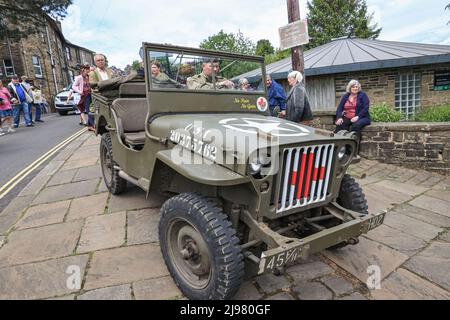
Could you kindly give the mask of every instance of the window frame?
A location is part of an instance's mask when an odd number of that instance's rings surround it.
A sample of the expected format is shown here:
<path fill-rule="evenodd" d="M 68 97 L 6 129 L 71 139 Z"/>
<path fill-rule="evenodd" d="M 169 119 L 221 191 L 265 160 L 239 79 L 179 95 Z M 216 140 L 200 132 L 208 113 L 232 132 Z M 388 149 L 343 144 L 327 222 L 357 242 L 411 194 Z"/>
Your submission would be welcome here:
<path fill-rule="evenodd" d="M 8 59 L 3 59 L 3 67 L 5 72 L 5 76 L 7 77 L 11 77 L 15 75 L 15 69 L 12 60 Z M 8 68 L 6 65 L 6 61 L 8 61 L 10 62 L 10 66 Z M 8 69 L 12 69 L 12 73 L 8 73 Z"/>
<path fill-rule="evenodd" d="M 32 58 L 32 62 L 34 69 L 34 73 L 36 78 L 43 78 L 42 67 L 41 61 L 40 57 L 36 55 L 33 55 Z M 40 71 L 40 73 L 37 73 L 37 67 Z M 35 62 L 35 58 L 37 62 L 36 64 Z"/>
<path fill-rule="evenodd" d="M 418 110 L 421 106 L 422 90 L 422 75 L 419 73 L 404 73 L 402 74 L 398 74 L 395 81 L 394 93 L 395 109 L 401 112 L 404 120 L 413 120 Z"/>

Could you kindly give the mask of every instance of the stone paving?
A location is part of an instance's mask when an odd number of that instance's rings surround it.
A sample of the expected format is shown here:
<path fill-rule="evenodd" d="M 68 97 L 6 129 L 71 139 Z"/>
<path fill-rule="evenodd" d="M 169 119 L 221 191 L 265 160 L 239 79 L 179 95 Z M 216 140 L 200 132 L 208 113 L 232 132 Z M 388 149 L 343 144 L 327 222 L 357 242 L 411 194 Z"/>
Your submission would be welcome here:
<path fill-rule="evenodd" d="M 159 209 L 166 198 L 152 194 L 148 200 L 139 188 L 131 188 L 122 196 L 111 196 L 107 191 L 101 177 L 98 148 L 100 138 L 85 134 L 69 145 L 45 168 L 36 177 L 0 215 L 0 299 L 127 300 L 160 300 L 183 299 L 165 267 L 159 248 L 157 229 Z M 288 268 L 286 274 L 279 276 L 268 274 L 245 280 L 235 300 L 311 300 L 450 299 L 450 178 L 422 171 L 416 171 L 370 161 L 363 161 L 351 168 L 350 172 L 362 186 L 369 203 L 370 212 L 388 211 L 384 225 L 361 237 L 358 246 L 350 246 L 334 251 L 326 251 Z M 366 284 L 370 275 L 369 266 L 378 266 L 382 277 L 380 289 L 370 291 Z M 77 274 L 81 282 L 74 280 Z"/>

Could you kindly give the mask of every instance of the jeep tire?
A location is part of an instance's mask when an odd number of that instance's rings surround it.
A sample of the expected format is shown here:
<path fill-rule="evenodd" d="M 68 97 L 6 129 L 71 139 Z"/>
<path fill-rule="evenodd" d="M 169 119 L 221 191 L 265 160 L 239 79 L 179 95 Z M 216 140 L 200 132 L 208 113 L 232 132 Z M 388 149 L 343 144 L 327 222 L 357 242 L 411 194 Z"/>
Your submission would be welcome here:
<path fill-rule="evenodd" d="M 102 135 L 100 146 L 100 158 L 102 171 L 105 185 L 112 195 L 117 195 L 123 193 L 126 189 L 127 185 L 127 181 L 119 176 L 119 172 L 115 167 L 117 165 L 113 158 L 111 136 L 109 132 Z"/>
<path fill-rule="evenodd" d="M 159 224 L 159 237 L 162 254 L 167 267 L 177 286 L 187 298 L 195 300 L 223 300 L 232 298 L 240 287 L 244 276 L 244 265 L 243 256 L 236 233 L 227 217 L 216 204 L 197 194 L 186 193 L 174 197 L 168 200 L 161 209 L 161 216 Z"/>

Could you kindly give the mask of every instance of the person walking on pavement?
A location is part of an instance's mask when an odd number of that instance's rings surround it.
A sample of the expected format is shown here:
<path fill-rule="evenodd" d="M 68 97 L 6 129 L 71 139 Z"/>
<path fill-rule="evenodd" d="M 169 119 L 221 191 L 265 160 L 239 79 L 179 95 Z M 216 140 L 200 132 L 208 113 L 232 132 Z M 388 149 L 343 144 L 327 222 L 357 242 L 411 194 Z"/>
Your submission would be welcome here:
<path fill-rule="evenodd" d="M 8 86 L 9 91 L 12 97 L 11 102 L 13 106 L 14 128 L 18 128 L 20 121 L 20 112 L 23 112 L 24 114 L 25 123 L 26 127 L 34 127 L 31 120 L 29 112 L 29 107 L 28 103 L 31 103 L 33 100 L 28 94 L 25 87 L 19 82 L 19 78 L 17 76 L 13 76 L 11 82 Z"/>
<path fill-rule="evenodd" d="M 43 97 L 40 88 L 36 87 L 37 86 L 32 86 L 31 91 L 33 100 L 33 104 L 36 111 L 35 116 L 35 122 L 39 122 L 43 123 L 44 122 L 41 118 L 42 111 Z M 33 119 L 32 113 L 32 109 L 30 106 L 30 118 Z"/>
<path fill-rule="evenodd" d="M 16 131 L 12 128 L 12 121 L 13 111 L 11 105 L 10 100 L 12 97 L 10 93 L 7 88 L 5 88 L 2 81 L 0 79 L 0 121 L 3 130 L 0 130 L 0 135 L 4 135 L 6 133 L 12 133 Z"/>
<path fill-rule="evenodd" d="M 75 78 L 75 81 L 72 87 L 74 94 L 78 94 L 80 97 L 77 107 L 80 112 L 80 125 L 88 125 L 87 120 L 89 107 L 91 103 L 91 89 L 89 85 L 89 76 L 90 66 L 86 64 L 81 66 L 80 75 Z"/>

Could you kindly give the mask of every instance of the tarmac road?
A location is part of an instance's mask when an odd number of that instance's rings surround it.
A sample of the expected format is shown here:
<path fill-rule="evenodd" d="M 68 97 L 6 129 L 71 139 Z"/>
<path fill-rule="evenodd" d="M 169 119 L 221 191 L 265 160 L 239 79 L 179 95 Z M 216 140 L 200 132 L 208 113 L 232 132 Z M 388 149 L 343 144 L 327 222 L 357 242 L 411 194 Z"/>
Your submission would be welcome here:
<path fill-rule="evenodd" d="M 6 135 L 0 137 L 0 211 L 6 207 L 34 177 L 53 157 L 53 155 L 35 168 L 30 168 L 27 176 L 21 181 L 9 192 L 5 196 L 4 192 L 8 189 L 1 190 L 9 182 L 36 160 L 77 132 L 83 128 L 78 123 L 78 116 L 75 115 L 61 116 L 57 114 L 44 114 L 42 118 L 45 122 L 43 123 L 35 123 L 35 128 L 26 128 L 23 124 L 23 115 L 21 115 L 21 122 L 20 126 L 15 133 Z"/>

